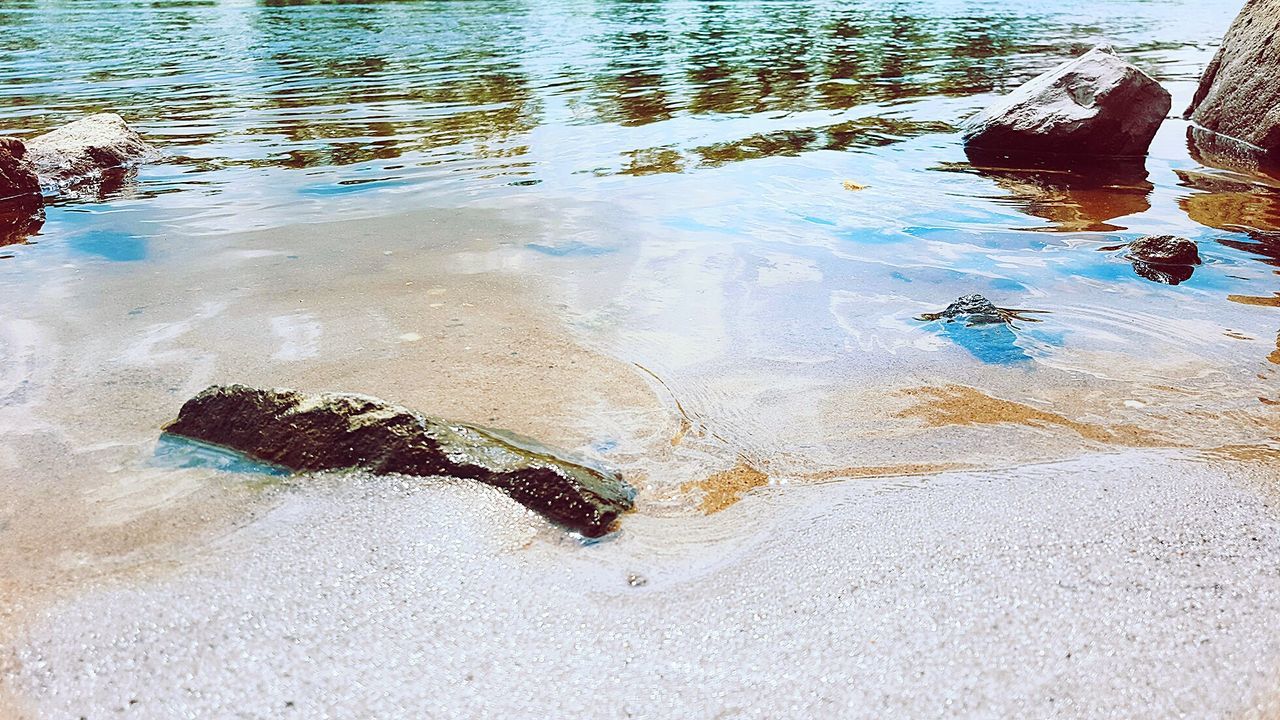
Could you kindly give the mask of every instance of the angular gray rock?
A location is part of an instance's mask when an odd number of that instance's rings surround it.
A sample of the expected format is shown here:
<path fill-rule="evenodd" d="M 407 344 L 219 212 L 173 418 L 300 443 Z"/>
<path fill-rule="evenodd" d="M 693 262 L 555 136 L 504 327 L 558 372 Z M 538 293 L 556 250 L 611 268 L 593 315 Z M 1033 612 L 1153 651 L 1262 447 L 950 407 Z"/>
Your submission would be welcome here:
<path fill-rule="evenodd" d="M 149 145 L 116 114 L 101 113 L 86 117 L 26 141 L 27 154 L 26 162 L 44 185 L 60 191 L 93 186 L 102 182 L 105 174 L 118 169 L 130 167 L 157 157 L 159 153 Z"/>
<path fill-rule="evenodd" d="M 979 112 L 964 123 L 963 136 L 967 148 L 1009 155 L 1031 155 L 1049 153 L 1070 157 L 1089 156 L 1145 156 L 1152 138 L 1171 108 L 1171 96 L 1159 83 L 1115 54 L 1109 47 L 1099 46 L 1076 59 L 1062 64 L 1029 81 L 992 106 Z"/>
<path fill-rule="evenodd" d="M 610 532 L 618 517 L 633 507 L 634 490 L 617 475 L 561 459 L 553 451 L 529 440 L 479 427 L 422 416 L 406 408 L 363 395 L 328 393 L 310 395 L 287 389 L 260 389 L 239 385 L 209 387 L 184 404 L 176 420 L 164 428 L 165 432 L 228 448 L 259 460 L 300 472 L 355 468 L 376 472 L 421 476 L 449 476 L 477 480 L 501 489 L 517 501 L 553 521 L 591 538 Z"/>
<path fill-rule="evenodd" d="M 1280 163 L 1280 0 L 1249 0 L 1229 28 L 1218 51 L 1202 75 L 1199 85 L 1185 114 L 1193 123 L 1192 140 L 1199 149 L 1217 158 L 1249 165 Z"/>
<path fill-rule="evenodd" d="M 0 204 L 20 203 L 25 204 L 40 204 L 40 186 L 38 178 L 25 161 L 27 150 L 25 144 L 19 139 L 7 137 L 0 137 Z"/>

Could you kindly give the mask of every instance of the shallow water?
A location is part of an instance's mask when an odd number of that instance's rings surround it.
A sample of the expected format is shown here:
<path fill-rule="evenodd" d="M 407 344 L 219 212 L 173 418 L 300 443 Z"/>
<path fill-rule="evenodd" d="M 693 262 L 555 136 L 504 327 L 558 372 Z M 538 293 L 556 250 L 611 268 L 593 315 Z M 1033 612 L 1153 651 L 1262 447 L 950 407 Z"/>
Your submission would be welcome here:
<path fill-rule="evenodd" d="M 429 279 L 444 294 L 449 278 L 502 276 L 539 289 L 538 307 L 571 327 L 577 342 L 621 361 L 656 394 L 669 420 L 617 412 L 607 388 L 572 416 L 505 415 L 517 429 L 576 423 L 558 439 L 647 481 L 657 501 L 709 471 L 743 466 L 755 482 L 1047 459 L 1099 445 L 1269 446 L 1275 444 L 1279 239 L 1254 232 L 1280 230 L 1280 191 L 1265 182 L 1202 166 L 1186 151 L 1182 120 L 1166 121 L 1145 165 L 1071 174 L 970 164 L 954 129 L 968 113 L 1042 70 L 1104 39 L 1166 84 L 1180 110 L 1235 8 L 1228 2 L 1065 2 L 1025 7 L 940 1 L 922 3 L 696 2 L 6 3 L 0 13 L 0 131 L 28 137 L 95 109 L 122 113 L 168 155 L 97 199 L 55 202 L 38 234 L 3 248 L 5 434 L 13 438 L 56 428 L 73 447 L 140 443 L 129 467 L 151 462 L 153 418 L 212 379 L 311 385 L 328 378 L 355 392 L 410 385 L 388 349 L 373 357 L 366 348 L 386 329 L 366 321 L 396 305 L 394 343 L 418 337 L 441 297 L 391 298 L 389 276 Z M 1123 242 L 1157 231 L 1197 240 L 1206 263 L 1175 285 L 1153 282 L 1123 258 Z M 975 291 L 1040 321 L 979 329 L 917 319 Z M 494 422 L 487 401 L 443 402 L 437 393 L 423 410 Z M 231 232 L 366 217 L 365 226 L 240 236 Z M 128 434 L 111 428 L 118 396 L 138 406 Z M 442 333 L 466 326 L 465 305 L 449 305 Z M 429 207 L 436 215 L 375 223 Z M 330 371 L 345 362 L 365 363 L 364 373 Z M 442 216 L 473 213 L 446 228 Z M 25 451 L 9 446 L 11 470 Z"/>
<path fill-rule="evenodd" d="M 148 644 L 129 645 L 107 631 L 83 641 L 58 612 L 130 634 L 134 580 L 175 572 L 175 582 L 136 588 L 157 614 L 138 634 L 194 663 L 184 612 L 216 636 L 241 607 L 274 606 L 241 571 L 283 583 L 264 592 L 305 616 L 341 618 L 344 599 L 312 598 L 305 582 L 354 582 L 391 606 L 411 594 L 400 629 L 428 616 L 454 630 L 436 649 L 486 661 L 506 651 L 450 621 L 452 609 L 411 591 L 434 583 L 416 568 L 462 568 L 443 597 L 464 597 L 477 582 L 491 622 L 511 617 L 484 598 L 519 597 L 622 621 L 615 671 L 698 676 L 683 654 L 802 689 L 834 636 L 863 641 L 858 657 L 822 657 L 884 695 L 833 690 L 836 707 L 937 709 L 924 687 L 958 699 L 977 686 L 991 695 L 967 710 L 1047 711 L 1060 685 L 1029 688 L 1027 672 L 1063 681 L 1075 715 L 1097 717 L 1100 704 L 1188 713 L 1246 704 L 1275 666 L 1272 645 L 1259 644 L 1277 589 L 1262 567 L 1275 540 L 1272 505 L 1219 466 L 1246 460 L 1266 492 L 1280 445 L 1280 280 L 1280 190 L 1275 182 L 1203 166 L 1186 150 L 1183 120 L 1167 120 L 1145 165 L 1071 174 L 971 164 L 954 130 L 963 117 L 1041 71 L 1105 39 L 1167 85 L 1179 113 L 1238 5 L 1233 2 L 752 2 L 137 2 L 16 0 L 0 5 L 0 132 L 28 137 L 95 110 L 119 111 L 168 155 L 97 198 L 55 201 L 38 229 L 1 214 L 0 303 L 0 591 L 0 632 L 58 592 L 84 601 L 48 615 L 18 659 L 25 688 L 59 711 L 128 703 L 118 672 L 156 689 Z M 511 429 L 621 470 L 639 489 L 639 510 L 610 541 L 586 548 L 563 539 L 484 488 L 398 495 L 397 484 L 351 478 L 355 488 L 282 497 L 280 480 L 232 456 L 158 437 L 184 400 L 211 382 L 234 382 L 371 393 L 440 416 Z M 1123 243 L 1151 232 L 1194 238 L 1206 263 L 1175 285 L 1152 282 L 1123 258 Z M 218 673 L 200 679 L 208 693 L 138 710 L 144 716 L 235 701 L 264 716 L 298 688 L 273 676 L 241 698 Z M 1037 320 L 977 329 L 917 319 L 973 292 Z M 1012 619 L 1037 631 L 998 635 L 987 653 L 933 630 Z M 388 548 L 426 548 L 397 569 L 363 567 L 358 542 L 382 532 Z M 935 563 L 962 540 L 989 571 L 977 589 Z M 1037 649 L 1073 632 L 1104 661 L 1079 670 Z M 844 589 L 871 568 L 884 573 L 871 601 L 840 620 Z M 513 619 L 538 672 L 569 651 Z M 394 697 L 418 704 L 419 635 L 408 631 L 393 646 L 415 674 Z M 1174 595 L 1239 619 L 1204 645 L 1217 615 L 1159 614 Z M 900 598 L 903 566 L 926 611 L 875 631 Z M 760 621 L 761 577 L 781 606 L 817 621 Z M 971 468 L 944 481 L 956 491 L 879 501 L 875 491 L 928 489 L 939 471 Z M 1034 613 L 1001 604 L 1012 571 L 1022 598 L 1062 597 Z M 259 649 L 294 642 L 269 623 L 244 630 L 245 643 Z M 1138 646 L 1120 644 L 1103 598 L 1114 591 Z M 231 672 L 294 669 L 284 652 L 227 666 Z M 486 677 L 493 709 L 530 674 Z M 597 668 L 564 678 L 565 698 L 610 679 Z M 600 641 L 563 613 L 545 625 L 587 645 Z M 761 647 L 781 644 L 781 675 L 753 666 Z M 701 612 L 711 616 L 695 652 L 681 633 Z M 918 648 L 938 660 L 927 680 L 913 681 Z M 330 668 L 369 667 L 360 642 Z M 1148 682 L 1149 668 L 1191 658 L 1185 669 Z M 1213 557 L 1182 553 L 1165 563 L 1167 536 Z M 1213 692 L 1189 693 L 1200 669 L 1212 664 Z M 686 703 L 693 715 L 731 707 L 711 697 Z M 332 647 L 332 628 L 320 622 L 304 640 Z M 894 480 L 757 490 L 886 475 Z M 982 544 L 986 528 L 1002 527 L 999 554 Z M 606 596 L 560 604 L 594 582 Z M 958 658 L 978 676 L 958 679 L 945 664 Z M 821 706 L 775 694 L 777 709 Z M 625 574 L 638 568 L 649 584 L 624 587 Z M 1241 584 L 1223 596 L 1217 574 Z"/>

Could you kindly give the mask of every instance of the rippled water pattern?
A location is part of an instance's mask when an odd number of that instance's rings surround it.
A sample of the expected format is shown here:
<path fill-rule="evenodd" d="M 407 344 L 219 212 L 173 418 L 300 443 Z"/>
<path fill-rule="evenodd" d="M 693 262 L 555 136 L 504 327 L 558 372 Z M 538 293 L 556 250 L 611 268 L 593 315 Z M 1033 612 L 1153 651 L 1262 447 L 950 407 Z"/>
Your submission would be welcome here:
<path fill-rule="evenodd" d="M 1280 197 L 1274 187 L 1201 166 L 1186 152 L 1183 121 L 1167 121 L 1145 165 L 1076 174 L 971 165 L 954 129 L 967 114 L 1051 65 L 1104 39 L 1170 87 L 1179 111 L 1238 5 L 1233 2 L 1067 0 L 1051 3 L 961 2 L 634 2 L 300 2 L 122 2 L 86 1 L 6 2 L 0 9 L 0 130 L 26 137 L 95 110 L 119 111 L 166 151 L 170 161 L 143 168 L 137 180 L 105 199 L 54 206 L 36 242 L 4 249 L 28 263 L 140 263 L 171 244 L 173 236 L 436 206 L 549 202 L 590 209 L 523 247 L 546 260 L 540 271 L 573 278 L 557 261 L 615 261 L 629 270 L 608 305 L 580 318 L 584 327 L 619 327 L 626 355 L 662 372 L 749 358 L 799 367 L 848 363 L 842 374 L 875 373 L 911 354 L 950 347 L 984 364 L 1024 366 L 1039 362 L 1094 373 L 1063 346 L 1135 358 L 1150 353 L 1175 361 L 1278 363 L 1275 268 L 1279 257 Z M 1155 282 L 1124 259 L 1123 243 L 1152 231 L 1183 234 L 1199 242 L 1207 263 L 1173 285 Z M 1053 311 L 1051 323 L 974 331 L 944 324 L 922 327 L 914 318 L 974 291 L 1006 305 Z"/>
<path fill-rule="evenodd" d="M 463 183 L 471 190 L 499 183 L 553 182 L 580 185 L 570 177 L 692 171 L 755 158 L 886 145 L 907 136 L 948 130 L 945 120 L 885 110 L 924 98 L 958 98 L 1004 88 L 1104 36 L 1168 77 L 1191 78 L 1199 67 L 1183 58 L 1222 24 L 1221 12 L 1193 3 L 1060 2 L 1016 9 L 996 2 L 559 2 L 125 2 L 8 2 L 1 8 L 0 129 L 21 135 L 43 130 L 93 110 L 116 110 L 143 128 L 175 158 L 169 173 L 149 172 L 151 190 L 219 190 L 273 171 L 320 169 L 305 189 L 333 194 L 368 183 L 383 187 L 423 181 Z"/>

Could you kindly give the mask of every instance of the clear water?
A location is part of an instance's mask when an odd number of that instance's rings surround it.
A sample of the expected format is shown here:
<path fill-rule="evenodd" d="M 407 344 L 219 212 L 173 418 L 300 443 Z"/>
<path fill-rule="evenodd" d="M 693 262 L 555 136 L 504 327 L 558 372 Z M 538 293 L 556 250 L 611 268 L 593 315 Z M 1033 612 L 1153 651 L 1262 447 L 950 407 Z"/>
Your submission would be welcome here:
<path fill-rule="evenodd" d="M 28 137 L 98 109 L 119 112 L 166 152 L 168 161 L 142 168 L 134 182 L 98 201 L 57 203 L 30 242 L 3 247 L 0 280 L 11 318 L 113 303 L 132 313 L 128 299 L 82 293 L 62 308 L 25 305 L 34 289 L 66 274 L 146 277 L 162 264 L 208 255 L 230 231 L 439 208 L 479 207 L 551 219 L 537 236 L 519 238 L 504 258 L 566 299 L 559 313 L 592 345 L 659 375 L 695 422 L 714 427 L 752 461 L 799 456 L 835 465 L 852 445 L 832 442 L 838 424 L 868 428 L 890 417 L 818 414 L 818 405 L 859 401 L 849 388 L 962 383 L 1025 400 L 1074 383 L 1095 403 L 1079 412 L 1128 423 L 1202 425 L 1206 405 L 1239 419 L 1227 436 L 1259 443 L 1273 440 L 1280 244 L 1244 232 L 1280 229 L 1280 190 L 1201 165 L 1186 151 L 1181 120 L 1166 121 L 1143 171 L 1072 175 L 971 166 L 954 129 L 967 114 L 1045 69 L 1104 40 L 1166 84 L 1179 112 L 1238 4 L 1187 0 L 1008 2 L 526 2 L 487 0 L 460 2 L 25 2 L 0 6 L 0 132 Z M 1206 263 L 1177 286 L 1140 277 L 1116 246 L 1149 233 L 1175 233 L 1197 240 Z M 975 291 L 1003 306 L 1048 311 L 1041 323 L 977 330 L 915 319 Z M 590 445 L 606 455 L 627 441 L 603 436 Z M 181 301 L 197 317 L 203 301 L 198 288 Z"/>

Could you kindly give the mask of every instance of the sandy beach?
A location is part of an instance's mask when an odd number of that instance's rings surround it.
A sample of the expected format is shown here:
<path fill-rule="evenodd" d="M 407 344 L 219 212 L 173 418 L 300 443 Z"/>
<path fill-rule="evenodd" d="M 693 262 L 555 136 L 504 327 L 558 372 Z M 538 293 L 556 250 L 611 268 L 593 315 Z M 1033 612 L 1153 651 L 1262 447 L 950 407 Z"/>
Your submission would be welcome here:
<path fill-rule="evenodd" d="M 427 716 L 472 717 L 589 714 L 601 717 L 767 717 L 815 715 L 850 717 L 1276 717 L 1280 646 L 1273 623 L 1280 610 L 1280 533 L 1273 472 L 1263 466 L 1218 463 L 1167 451 L 1130 451 L 1010 470 L 830 485 L 759 494 L 707 518 L 631 517 L 622 535 L 588 547 L 569 540 L 493 489 L 447 481 L 329 476 L 274 490 L 268 511 L 163 571 L 97 582 L 92 590 L 40 612 L 22 636 L 9 686 L 32 716 L 200 717 L 233 711 L 244 718 L 382 716 L 413 706 Z"/>

